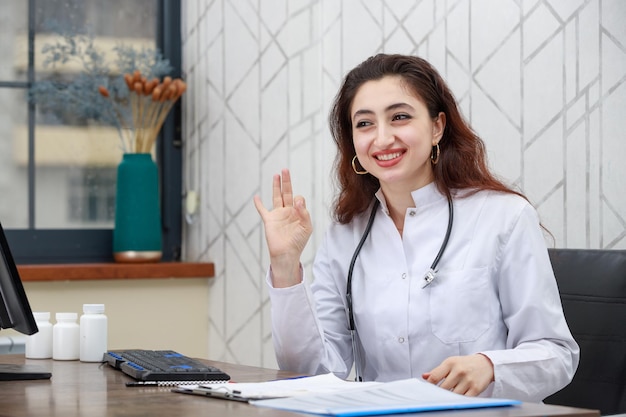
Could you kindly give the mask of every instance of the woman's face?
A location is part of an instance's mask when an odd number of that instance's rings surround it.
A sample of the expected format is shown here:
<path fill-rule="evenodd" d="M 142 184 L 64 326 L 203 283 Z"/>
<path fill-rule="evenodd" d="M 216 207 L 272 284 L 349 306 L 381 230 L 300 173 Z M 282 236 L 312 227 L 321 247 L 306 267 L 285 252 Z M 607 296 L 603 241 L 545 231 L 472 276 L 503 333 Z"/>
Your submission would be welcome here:
<path fill-rule="evenodd" d="M 432 167 L 430 159 L 432 147 L 440 141 L 445 125 L 445 115 L 441 112 L 436 119 L 432 119 L 425 104 L 405 87 L 400 76 L 387 76 L 379 80 L 369 81 L 360 87 L 353 101 L 351 110 L 353 141 L 360 166 L 379 179 L 383 191 L 413 191 L 433 181 Z"/>

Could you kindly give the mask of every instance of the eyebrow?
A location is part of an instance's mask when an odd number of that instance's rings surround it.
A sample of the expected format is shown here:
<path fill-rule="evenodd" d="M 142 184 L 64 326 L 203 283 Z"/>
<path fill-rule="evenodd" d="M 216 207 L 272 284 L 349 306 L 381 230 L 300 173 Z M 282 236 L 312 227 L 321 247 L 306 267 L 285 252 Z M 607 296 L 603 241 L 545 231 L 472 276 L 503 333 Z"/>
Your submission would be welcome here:
<path fill-rule="evenodd" d="M 412 106 L 407 103 L 399 102 L 401 103 L 395 103 L 388 106 L 383 110 L 386 112 L 399 109 L 404 109 L 404 108 L 412 110 L 414 109 Z M 367 109 L 361 109 L 356 111 L 352 117 L 353 121 L 357 116 L 364 115 L 368 115 L 373 114 L 375 113 L 371 110 Z"/>

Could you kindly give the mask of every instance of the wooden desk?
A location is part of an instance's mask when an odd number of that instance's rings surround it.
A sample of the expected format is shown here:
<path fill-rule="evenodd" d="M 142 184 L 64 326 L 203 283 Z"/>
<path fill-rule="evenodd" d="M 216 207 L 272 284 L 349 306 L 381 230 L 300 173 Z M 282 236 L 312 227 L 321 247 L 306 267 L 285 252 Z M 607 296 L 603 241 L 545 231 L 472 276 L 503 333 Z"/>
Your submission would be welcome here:
<path fill-rule="evenodd" d="M 126 387 L 125 383 L 132 379 L 106 365 L 74 361 L 24 360 L 23 355 L 0 355 L 0 363 L 24 363 L 41 365 L 49 369 L 53 375 L 50 380 L 28 381 L 0 381 L 0 416 L 22 417 L 27 416 L 61 416 L 65 417 L 82 416 L 96 417 L 111 416 L 166 416 L 170 417 L 203 416 L 235 417 L 244 416 L 303 416 L 298 414 L 253 406 L 245 403 L 173 393 L 167 387 Z M 539 404 L 525 403 L 519 406 L 487 409 L 407 414 L 401 416 L 440 417 L 505 417 L 562 416 L 595 417 L 600 415 L 597 411 Z M 205 361 L 228 373 L 236 382 L 254 382 L 295 376 L 289 372 L 209 361 Z"/>

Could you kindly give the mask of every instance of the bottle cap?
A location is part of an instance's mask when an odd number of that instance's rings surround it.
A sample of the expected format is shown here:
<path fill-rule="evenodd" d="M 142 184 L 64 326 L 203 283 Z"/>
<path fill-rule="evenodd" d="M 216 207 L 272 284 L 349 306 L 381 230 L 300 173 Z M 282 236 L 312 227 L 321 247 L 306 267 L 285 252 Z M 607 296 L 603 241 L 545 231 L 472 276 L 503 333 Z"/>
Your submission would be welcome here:
<path fill-rule="evenodd" d="M 93 314 L 104 313 L 105 309 L 105 308 L 104 304 L 83 304 L 83 311 L 84 313 Z"/>
<path fill-rule="evenodd" d="M 60 312 L 55 315 L 57 321 L 62 320 L 71 320 L 75 321 L 77 318 L 77 313 L 73 312 Z"/>
<path fill-rule="evenodd" d="M 33 312 L 33 315 L 36 321 L 40 320 L 42 321 L 46 321 L 50 319 L 50 312 Z"/>

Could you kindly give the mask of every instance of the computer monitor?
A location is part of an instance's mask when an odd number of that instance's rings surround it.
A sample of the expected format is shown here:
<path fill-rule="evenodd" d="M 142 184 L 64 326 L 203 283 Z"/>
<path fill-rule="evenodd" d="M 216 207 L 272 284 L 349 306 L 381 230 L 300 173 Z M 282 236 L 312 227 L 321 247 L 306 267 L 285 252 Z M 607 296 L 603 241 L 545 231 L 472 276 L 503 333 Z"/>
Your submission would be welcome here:
<path fill-rule="evenodd" d="M 0 223 L 0 330 L 12 328 L 25 335 L 31 335 L 37 333 L 38 329 L 19 274 L 8 244 L 2 225 Z M 0 356 L 0 381 L 5 380 L 47 379 L 51 377 L 51 373 L 39 365 L 19 365 L 3 363 L 1 354 Z"/>

